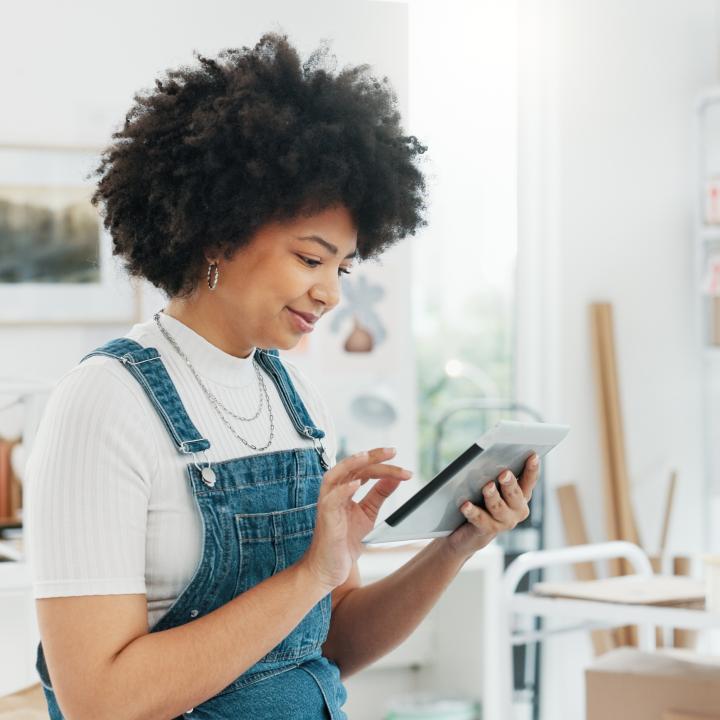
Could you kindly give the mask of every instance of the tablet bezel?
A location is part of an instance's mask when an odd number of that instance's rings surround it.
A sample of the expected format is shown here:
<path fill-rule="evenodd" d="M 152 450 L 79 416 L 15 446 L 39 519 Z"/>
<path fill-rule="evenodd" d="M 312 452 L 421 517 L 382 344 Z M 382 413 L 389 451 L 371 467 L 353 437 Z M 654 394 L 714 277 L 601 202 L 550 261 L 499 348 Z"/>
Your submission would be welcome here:
<path fill-rule="evenodd" d="M 463 469 L 480 457 L 495 444 L 514 444 L 534 447 L 536 452 L 542 457 L 561 442 L 569 431 L 569 426 L 535 422 L 524 422 L 503 420 L 489 430 L 475 443 L 468 448 L 432 479 L 409 498 L 362 539 L 363 544 L 425 539 L 449 535 L 454 530 L 433 530 L 421 531 L 409 528 L 404 532 L 403 523 L 420 507 L 430 500 L 435 493 L 461 474 Z M 464 520 L 458 509 L 459 526 Z M 448 508 L 446 504 L 442 509 L 443 515 Z M 525 450 L 526 458 L 533 452 Z M 482 495 L 477 502 L 482 506 Z"/>

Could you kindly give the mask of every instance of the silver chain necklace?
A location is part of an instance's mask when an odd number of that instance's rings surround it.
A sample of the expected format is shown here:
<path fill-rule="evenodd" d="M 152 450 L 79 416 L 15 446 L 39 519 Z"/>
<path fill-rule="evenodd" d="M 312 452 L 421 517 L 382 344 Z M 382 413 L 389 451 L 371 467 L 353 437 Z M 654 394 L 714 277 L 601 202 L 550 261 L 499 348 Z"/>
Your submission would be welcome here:
<path fill-rule="evenodd" d="M 253 358 L 253 364 L 260 391 L 260 400 L 258 408 L 254 416 L 249 418 L 241 417 L 226 407 L 205 385 L 200 376 L 176 341 L 160 321 L 160 313 L 155 313 L 154 319 L 162 334 L 165 338 L 187 365 L 203 392 L 206 396 L 220 419 L 229 431 L 246 446 L 256 451 L 262 451 L 270 447 L 274 436 L 274 418 L 267 388 L 258 364 Z M 270 423 L 270 432 L 268 442 L 262 446 L 256 446 L 240 436 L 228 420 L 225 413 L 239 420 L 248 422 L 256 419 L 260 414 L 263 403 L 263 396 L 267 405 Z"/>

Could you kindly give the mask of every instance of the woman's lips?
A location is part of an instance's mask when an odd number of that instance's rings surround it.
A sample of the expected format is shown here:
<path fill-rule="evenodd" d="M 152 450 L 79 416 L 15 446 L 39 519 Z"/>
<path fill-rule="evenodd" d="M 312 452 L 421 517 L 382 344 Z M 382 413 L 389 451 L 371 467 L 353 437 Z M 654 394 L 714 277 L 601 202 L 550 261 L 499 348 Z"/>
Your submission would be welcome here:
<path fill-rule="evenodd" d="M 314 322 L 309 322 L 304 315 L 302 315 L 288 307 L 291 320 L 296 329 L 301 332 L 306 333 L 312 332 L 314 329 Z M 309 315 L 307 317 L 314 317 Z"/>

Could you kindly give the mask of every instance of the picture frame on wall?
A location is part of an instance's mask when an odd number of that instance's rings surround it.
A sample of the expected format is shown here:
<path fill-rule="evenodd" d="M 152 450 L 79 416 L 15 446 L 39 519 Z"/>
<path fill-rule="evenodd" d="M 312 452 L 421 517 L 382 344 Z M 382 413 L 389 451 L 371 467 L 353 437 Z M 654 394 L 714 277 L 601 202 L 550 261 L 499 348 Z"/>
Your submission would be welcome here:
<path fill-rule="evenodd" d="M 63 323 L 130 323 L 137 317 L 137 288 L 112 253 L 111 238 L 104 228 L 98 210 L 89 202 L 96 184 L 92 175 L 100 161 L 100 149 L 88 147 L 0 145 L 0 324 Z"/>

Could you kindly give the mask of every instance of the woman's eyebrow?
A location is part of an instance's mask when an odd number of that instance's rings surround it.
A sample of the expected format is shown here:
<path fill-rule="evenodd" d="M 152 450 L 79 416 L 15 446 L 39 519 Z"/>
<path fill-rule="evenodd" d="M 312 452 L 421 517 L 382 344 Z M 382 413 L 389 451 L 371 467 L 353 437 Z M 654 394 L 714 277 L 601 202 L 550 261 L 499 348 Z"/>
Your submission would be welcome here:
<path fill-rule="evenodd" d="M 324 247 L 330 252 L 334 255 L 337 255 L 339 249 L 334 245 L 321 237 L 316 235 L 310 235 L 308 236 L 295 236 L 301 240 L 310 240 L 318 243 Z M 357 248 L 353 252 L 347 255 L 345 259 L 351 259 L 357 256 Z"/>

